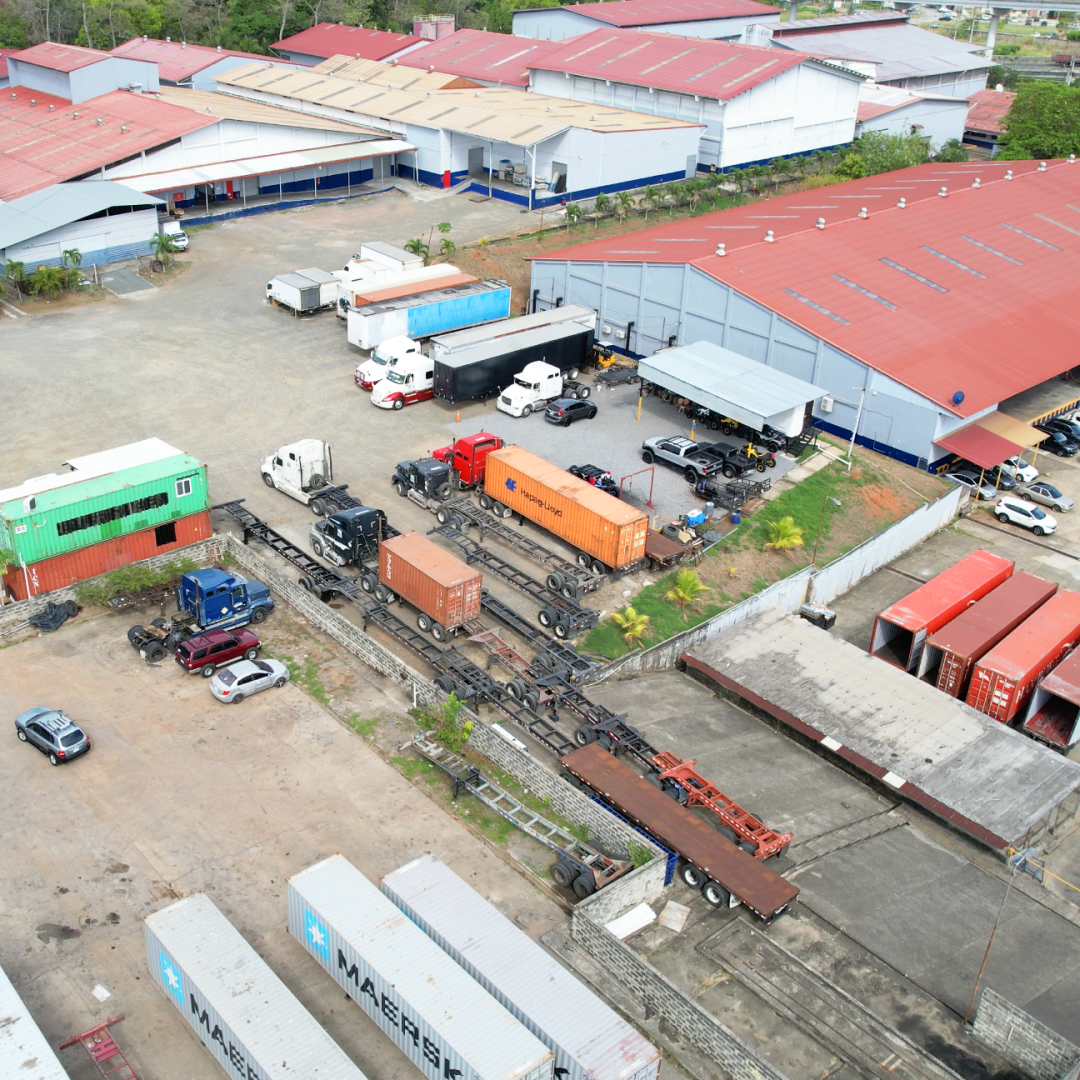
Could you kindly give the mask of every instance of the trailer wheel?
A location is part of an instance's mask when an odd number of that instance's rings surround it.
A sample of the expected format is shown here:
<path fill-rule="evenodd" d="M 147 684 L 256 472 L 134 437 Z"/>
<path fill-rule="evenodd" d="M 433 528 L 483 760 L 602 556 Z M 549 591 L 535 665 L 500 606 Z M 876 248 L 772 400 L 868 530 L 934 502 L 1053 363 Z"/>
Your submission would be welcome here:
<path fill-rule="evenodd" d="M 432 620 L 425 614 L 418 614 L 416 622 L 418 627 L 421 631 L 426 633 L 431 631 L 432 625 Z"/>
<path fill-rule="evenodd" d="M 552 628 L 556 638 L 563 641 L 568 635 L 569 630 L 565 622 L 561 621 L 555 622 Z"/>
<path fill-rule="evenodd" d="M 506 684 L 506 688 L 513 697 L 520 701 L 524 698 L 526 691 L 526 686 L 522 679 L 515 678 L 511 680 Z"/>
<path fill-rule="evenodd" d="M 593 558 L 590 565 L 590 569 L 593 574 L 597 576 L 602 576 L 606 574 L 607 569 L 603 563 Z"/>
<path fill-rule="evenodd" d="M 374 590 L 375 599 L 383 603 L 387 603 L 390 596 L 387 589 L 380 583 L 375 585 Z"/>
<path fill-rule="evenodd" d="M 589 387 L 585 386 L 580 386 L 577 391 L 577 397 L 584 400 L 589 397 L 591 392 Z"/>
<path fill-rule="evenodd" d="M 738 838 L 734 830 L 727 826 L 724 826 L 717 830 L 718 832 L 733 844 L 737 845 L 739 842 Z"/>
<path fill-rule="evenodd" d="M 738 845 L 743 851 L 752 856 L 755 856 L 757 851 L 757 845 L 751 841 L 743 841 Z"/>
<path fill-rule="evenodd" d="M 253 624 L 260 624 L 266 620 L 268 612 L 266 607 L 259 606 L 253 609 L 251 613 L 250 620 Z"/>
<path fill-rule="evenodd" d="M 559 590 L 560 594 L 566 599 L 572 601 L 577 599 L 577 590 L 574 584 L 570 582 L 566 582 Z"/>
<path fill-rule="evenodd" d="M 669 779 L 664 781 L 661 786 L 663 791 L 671 798 L 681 805 L 685 805 L 688 801 L 689 797 L 686 789 L 676 782 Z"/>
<path fill-rule="evenodd" d="M 715 908 L 721 908 L 728 907 L 730 903 L 730 893 L 722 886 L 710 878 L 704 884 L 701 891 L 706 903 Z"/>
<path fill-rule="evenodd" d="M 556 616 L 554 611 L 550 608 L 546 607 L 541 609 L 537 616 L 537 619 L 541 626 L 546 629 L 551 627 L 555 621 Z"/>
<path fill-rule="evenodd" d="M 535 657 L 531 665 L 535 671 L 543 673 L 550 673 L 553 669 L 553 664 L 551 658 L 545 653 L 538 653 Z"/>
<path fill-rule="evenodd" d="M 586 569 L 589 567 L 591 560 L 591 556 L 583 551 L 577 554 L 576 559 L 579 566 Z"/>
<path fill-rule="evenodd" d="M 577 776 L 567 770 L 564 769 L 560 776 L 572 786 L 579 790 L 584 790 L 586 786 Z"/>
<path fill-rule="evenodd" d="M 573 891 L 578 898 L 583 900 L 592 895 L 596 890 L 596 882 L 594 877 L 591 872 L 581 874 L 574 880 L 573 887 Z"/>
<path fill-rule="evenodd" d="M 502 518 L 507 519 L 511 517 L 513 512 L 511 507 L 507 506 L 501 506 L 500 513 Z"/>
<path fill-rule="evenodd" d="M 576 865 L 568 860 L 559 859 L 550 869 L 550 874 L 552 879 L 558 886 L 567 888 L 571 886 L 578 872 Z"/>
<path fill-rule="evenodd" d="M 535 712 L 537 711 L 539 703 L 539 696 L 533 691 L 529 691 L 522 697 L 522 702 L 530 711 Z"/>
<path fill-rule="evenodd" d="M 450 520 L 450 513 L 444 508 L 439 508 L 436 513 L 436 517 L 440 525 L 447 525 Z"/>
<path fill-rule="evenodd" d="M 159 642 L 152 642 L 143 650 L 141 650 L 141 654 L 148 664 L 160 663 L 166 657 L 166 651 L 164 645 Z"/>
<path fill-rule="evenodd" d="M 448 635 L 445 627 L 440 622 L 433 622 L 431 628 L 432 635 L 436 641 L 442 642 L 446 640 Z"/>
<path fill-rule="evenodd" d="M 531 405 L 527 404 L 522 407 L 522 418 L 527 417 L 531 415 L 533 410 Z"/>
<path fill-rule="evenodd" d="M 312 592 L 316 591 L 316 584 L 313 578 L 308 575 L 302 575 L 299 580 L 299 585 L 308 592 Z"/>
<path fill-rule="evenodd" d="M 309 506 L 315 516 L 322 517 L 326 515 L 326 503 L 320 498 L 314 498 L 309 504 Z"/>
<path fill-rule="evenodd" d="M 551 591 L 558 593 L 562 588 L 565 583 L 565 577 L 559 572 L 553 572 L 547 576 L 545 583 L 547 588 Z"/>
<path fill-rule="evenodd" d="M 467 534 L 469 524 L 466 518 L 458 514 L 451 515 L 450 524 L 454 529 L 464 534 Z"/>
<path fill-rule="evenodd" d="M 454 680 L 450 675 L 444 674 L 437 676 L 434 680 L 434 684 L 440 689 L 449 694 L 454 692 L 456 688 L 456 684 Z"/>
<path fill-rule="evenodd" d="M 361 588 L 368 593 L 373 593 L 376 585 L 376 580 L 373 574 L 364 574 L 360 579 Z"/>
<path fill-rule="evenodd" d="M 578 379 L 580 372 L 577 367 L 572 367 L 566 374 L 567 378 L 572 381 Z"/>
<path fill-rule="evenodd" d="M 481 493 L 479 497 L 479 502 L 482 508 L 486 510 L 492 509 L 493 501 L 489 495 Z"/>
<path fill-rule="evenodd" d="M 684 883 L 692 888 L 701 888 L 707 879 L 706 876 L 697 866 L 690 862 L 682 862 L 678 870 L 678 874 Z"/>
<path fill-rule="evenodd" d="M 145 631 L 142 625 L 136 625 L 129 628 L 127 632 L 127 638 L 132 647 L 137 649 L 141 647 L 139 639 L 145 637 Z"/>
<path fill-rule="evenodd" d="M 590 727 L 583 725 L 575 730 L 573 738 L 575 743 L 579 746 L 587 746 L 597 741 L 597 736 L 594 730 Z"/>

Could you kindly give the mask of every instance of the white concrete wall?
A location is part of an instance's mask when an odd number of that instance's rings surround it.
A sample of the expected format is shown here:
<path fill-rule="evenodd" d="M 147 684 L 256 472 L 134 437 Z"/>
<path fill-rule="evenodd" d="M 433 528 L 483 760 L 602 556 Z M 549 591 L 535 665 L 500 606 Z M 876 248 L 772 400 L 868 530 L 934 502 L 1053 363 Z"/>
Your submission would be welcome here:
<path fill-rule="evenodd" d="M 975 70 L 912 78 L 878 80 L 883 85 L 889 85 L 953 96 L 966 99 L 978 91 L 986 88 L 987 76 L 986 70 Z"/>
<path fill-rule="evenodd" d="M 905 136 L 911 134 L 913 125 L 920 125 L 919 134 L 928 139 L 935 150 L 951 139 L 962 139 L 967 115 L 968 104 L 966 99 L 957 98 L 948 102 L 928 100 L 921 100 L 858 124 L 856 135 L 869 131 L 876 131 Z"/>
<path fill-rule="evenodd" d="M 611 24 L 580 13 L 558 8 L 514 12 L 512 33 L 517 36 L 551 40 L 560 40 L 598 29 L 612 29 Z M 754 24 L 778 24 L 780 19 L 780 13 L 664 24 L 652 24 L 642 28 L 655 32 L 714 39 L 737 38 L 747 26 Z"/>
<path fill-rule="evenodd" d="M 82 268 L 86 272 L 94 262 L 103 263 L 132 257 L 137 253 L 142 254 L 150 251 L 150 240 L 158 230 L 158 216 L 156 208 L 128 212 L 74 222 L 12 246 L 0 254 L 1 258 L 24 262 L 27 274 L 33 273 L 39 265 L 60 265 L 63 250 L 75 248 L 83 255 Z"/>

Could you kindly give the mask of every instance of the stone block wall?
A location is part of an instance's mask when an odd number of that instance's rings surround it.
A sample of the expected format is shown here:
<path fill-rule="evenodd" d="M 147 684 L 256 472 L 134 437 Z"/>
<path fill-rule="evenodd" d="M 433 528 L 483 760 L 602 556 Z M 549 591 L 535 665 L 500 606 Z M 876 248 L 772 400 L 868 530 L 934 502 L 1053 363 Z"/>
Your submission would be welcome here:
<path fill-rule="evenodd" d="M 1080 1061 L 1080 1049 L 1026 1012 L 991 989 L 986 987 L 982 992 L 973 1027 L 974 1034 L 985 1044 L 1036 1080 L 1062 1080 Z"/>

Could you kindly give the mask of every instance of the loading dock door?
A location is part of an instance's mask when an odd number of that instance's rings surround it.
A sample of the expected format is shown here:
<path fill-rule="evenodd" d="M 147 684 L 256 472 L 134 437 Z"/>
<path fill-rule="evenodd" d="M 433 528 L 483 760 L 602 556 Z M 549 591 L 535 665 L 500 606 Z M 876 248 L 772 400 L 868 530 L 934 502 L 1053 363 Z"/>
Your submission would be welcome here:
<path fill-rule="evenodd" d="M 468 151 L 468 171 L 470 176 L 477 175 L 482 175 L 484 172 L 484 149 L 481 145 L 480 147 L 471 147 Z"/>

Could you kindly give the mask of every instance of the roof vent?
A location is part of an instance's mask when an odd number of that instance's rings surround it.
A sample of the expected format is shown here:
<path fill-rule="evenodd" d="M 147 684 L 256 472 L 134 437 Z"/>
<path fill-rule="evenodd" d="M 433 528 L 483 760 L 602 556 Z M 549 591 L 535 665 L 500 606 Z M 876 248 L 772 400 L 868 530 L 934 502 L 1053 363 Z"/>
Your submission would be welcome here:
<path fill-rule="evenodd" d="M 30 99 L 30 105 L 35 107 L 36 103 L 36 99 Z"/>
<path fill-rule="evenodd" d="M 825 226 L 825 220 L 823 217 L 819 217 L 816 221 L 816 228 L 820 230 L 824 230 Z"/>
<path fill-rule="evenodd" d="M 764 242 L 769 243 L 774 243 L 775 239 L 773 230 L 767 230 L 764 240 Z"/>
<path fill-rule="evenodd" d="M 430 72 L 434 72 L 434 65 L 429 65 L 428 71 Z"/>
<path fill-rule="evenodd" d="M 128 129 L 126 125 L 121 125 L 121 133 L 126 133 Z"/>
<path fill-rule="evenodd" d="M 104 125 L 104 118 L 100 117 L 96 119 L 96 123 L 99 127 Z"/>
<path fill-rule="evenodd" d="M 220 52 L 222 51 L 222 48 L 219 44 L 217 47 L 217 51 Z"/>
<path fill-rule="evenodd" d="M 977 189 L 981 187 L 981 178 L 976 177 L 972 183 L 972 187 Z"/>
<path fill-rule="evenodd" d="M 943 186 L 939 189 L 938 196 L 941 197 L 947 197 L 947 186 Z"/>
<path fill-rule="evenodd" d="M 1013 173 L 1011 169 L 1005 172 L 1004 179 L 1007 181 L 1011 181 L 1013 178 Z"/>
<path fill-rule="evenodd" d="M 148 41 L 148 35 L 145 34 L 141 36 L 144 42 Z"/>
<path fill-rule="evenodd" d="M 595 123 L 596 119 L 596 115 L 594 114 L 590 116 L 590 121 Z"/>
<path fill-rule="evenodd" d="M 49 108 L 49 111 L 55 111 L 55 106 L 51 104 L 50 104 L 48 108 Z"/>
<path fill-rule="evenodd" d="M 186 41 L 185 41 L 181 43 L 181 46 L 182 50 L 186 49 Z"/>
<path fill-rule="evenodd" d="M 1047 165 L 1045 161 L 1041 161 L 1038 167 L 1038 171 L 1042 172 L 1046 171 Z"/>
<path fill-rule="evenodd" d="M 1070 163 L 1074 163 L 1075 161 L 1075 154 L 1070 154 L 1067 160 L 1069 164 Z"/>
<path fill-rule="evenodd" d="M 857 216 L 862 219 L 868 219 L 868 212 L 866 207 L 861 207 Z"/>
<path fill-rule="evenodd" d="M 718 256 L 722 257 L 726 256 L 725 244 L 720 242 L 717 246 L 715 254 Z"/>
<path fill-rule="evenodd" d="M 905 197 L 900 197 L 898 204 L 898 208 L 906 208 L 906 201 Z"/>
<path fill-rule="evenodd" d="M 73 119 L 78 119 L 79 117 L 79 113 L 80 112 L 76 111 L 71 115 L 73 115 Z"/>
<path fill-rule="evenodd" d="M 165 40 L 167 43 L 171 43 L 171 36 L 167 36 Z"/>
<path fill-rule="evenodd" d="M 12 99 L 17 99 L 17 96 L 14 92 L 10 95 Z"/>
<path fill-rule="evenodd" d="M 395 59 L 391 59 L 390 63 L 394 66 L 397 66 L 398 61 Z"/>

